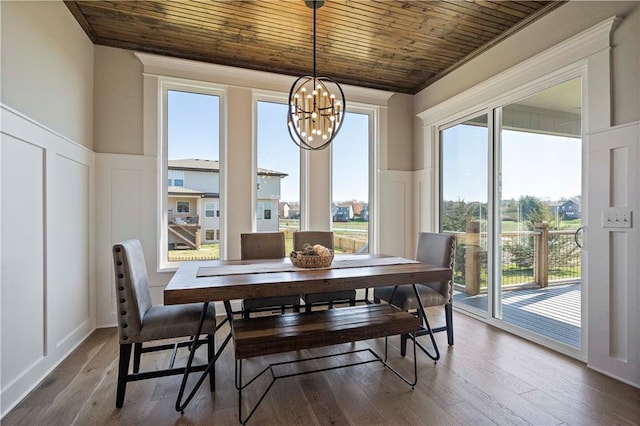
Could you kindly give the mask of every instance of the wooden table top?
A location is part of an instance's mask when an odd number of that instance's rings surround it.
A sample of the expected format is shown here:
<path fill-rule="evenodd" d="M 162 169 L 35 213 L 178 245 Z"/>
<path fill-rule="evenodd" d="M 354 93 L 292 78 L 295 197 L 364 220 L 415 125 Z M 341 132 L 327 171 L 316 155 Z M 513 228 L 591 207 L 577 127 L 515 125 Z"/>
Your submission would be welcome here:
<path fill-rule="evenodd" d="M 445 267 L 438 267 L 397 257 L 398 264 L 389 263 L 392 257 L 383 255 L 360 254 L 358 255 L 336 255 L 334 262 L 330 268 L 314 269 L 292 268 L 289 258 L 266 260 L 224 261 L 220 260 L 183 262 L 164 290 L 164 303 L 168 305 L 186 303 L 295 295 L 345 290 L 448 280 L 452 275 L 452 269 Z M 238 273 L 237 267 L 247 265 L 247 273 Z M 350 261 L 349 267 L 340 267 L 340 260 Z M 222 275 L 214 275 L 216 266 L 220 269 Z M 199 271 L 207 271 L 207 276 L 197 276 Z M 282 268 L 274 266 L 280 264 Z"/>

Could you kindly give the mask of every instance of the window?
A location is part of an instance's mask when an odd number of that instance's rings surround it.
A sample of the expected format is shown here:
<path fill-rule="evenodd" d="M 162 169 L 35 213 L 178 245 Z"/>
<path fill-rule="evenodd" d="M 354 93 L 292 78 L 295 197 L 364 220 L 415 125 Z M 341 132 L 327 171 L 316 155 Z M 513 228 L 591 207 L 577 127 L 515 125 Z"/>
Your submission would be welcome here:
<path fill-rule="evenodd" d="M 176 262 L 186 259 L 214 259 L 220 257 L 220 220 L 219 199 L 221 187 L 220 182 L 220 96 L 223 92 L 212 88 L 196 87 L 172 82 L 162 84 L 164 126 L 166 130 L 162 153 L 164 166 L 167 174 L 167 186 L 162 200 L 168 213 L 175 206 L 175 213 L 169 213 L 161 234 L 166 248 L 165 262 Z M 185 180 L 189 180 L 189 187 L 185 187 Z"/>
<path fill-rule="evenodd" d="M 171 186 L 184 187 L 184 172 L 182 171 L 172 170 L 168 170 L 168 185 Z"/>
<path fill-rule="evenodd" d="M 287 247 L 292 247 L 292 239 L 293 231 L 298 230 L 300 226 L 299 214 L 300 198 L 300 149 L 291 141 L 286 124 L 287 105 L 282 103 L 262 101 L 257 101 L 257 147 L 256 202 L 257 231 L 261 232 L 270 231 L 284 231 Z"/>
<path fill-rule="evenodd" d="M 331 145 L 332 153 L 332 203 L 331 210 L 334 234 L 342 236 L 339 240 L 342 247 L 335 247 L 336 251 L 349 252 L 369 252 L 369 192 L 371 151 L 370 150 L 370 129 L 372 118 L 370 114 L 347 112 L 342 128 Z"/>
<path fill-rule="evenodd" d="M 216 204 L 212 202 L 206 202 L 205 205 L 205 217 L 209 218 L 213 218 L 216 217 Z M 206 239 L 210 239 L 212 238 L 208 238 Z M 219 210 L 218 213 L 219 215 Z"/>

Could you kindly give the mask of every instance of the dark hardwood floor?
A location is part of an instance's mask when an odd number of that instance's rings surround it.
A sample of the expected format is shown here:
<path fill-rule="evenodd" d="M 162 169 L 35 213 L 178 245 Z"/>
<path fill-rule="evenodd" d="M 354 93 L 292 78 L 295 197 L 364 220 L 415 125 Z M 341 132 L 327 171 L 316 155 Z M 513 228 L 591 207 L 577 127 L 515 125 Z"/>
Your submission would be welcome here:
<path fill-rule="evenodd" d="M 443 354 L 437 365 L 418 352 L 418 383 L 414 391 L 378 363 L 370 364 L 278 380 L 249 424 L 438 425 L 531 424 L 536 425 L 640 425 L 640 390 L 588 369 L 585 364 L 536 345 L 460 314 L 454 314 L 455 345 L 447 348 L 445 332 L 436 337 Z M 115 390 L 118 350 L 117 329 L 97 330 L 24 400 L 1 421 L 2 425 L 136 425 L 237 424 L 237 393 L 233 384 L 234 365 L 232 350 L 228 346 L 217 366 L 217 392 L 211 393 L 206 385 L 201 388 L 182 416 L 173 408 L 181 377 L 177 376 L 129 383 L 123 408 L 115 409 Z M 289 353 L 253 359 L 244 363 L 246 377 L 269 361 L 296 358 L 300 353 Z M 390 360 L 404 373 L 411 374 L 412 361 L 398 357 L 399 337 L 391 338 Z M 164 365 L 170 353 L 143 356 L 143 369 Z M 321 354 L 352 347 L 348 345 L 303 351 L 300 355 Z M 258 381 L 244 400 L 254 401 L 266 383 Z M 357 343 L 356 348 L 370 345 L 382 353 L 383 343 L 381 339 Z M 342 358 L 330 358 L 325 362 L 336 364 L 344 362 Z M 226 330 L 221 331 L 217 342 L 221 342 Z M 204 358 L 206 352 L 203 347 L 198 356 Z"/>

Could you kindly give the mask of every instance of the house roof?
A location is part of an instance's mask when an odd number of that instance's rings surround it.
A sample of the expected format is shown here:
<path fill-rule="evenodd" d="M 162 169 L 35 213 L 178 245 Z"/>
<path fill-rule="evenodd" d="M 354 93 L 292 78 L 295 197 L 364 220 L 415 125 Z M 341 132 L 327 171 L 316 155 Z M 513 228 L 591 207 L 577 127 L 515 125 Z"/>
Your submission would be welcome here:
<path fill-rule="evenodd" d="M 167 191 L 169 195 L 189 195 L 200 196 L 204 195 L 204 192 L 202 191 L 197 190 L 179 186 L 169 186 Z"/>
<path fill-rule="evenodd" d="M 204 170 L 214 172 L 219 172 L 220 166 L 218 160 L 196 159 L 177 159 L 177 160 L 168 160 L 168 168 L 172 170 L 183 170 L 202 171 Z M 258 175 L 273 176 L 286 177 L 288 174 L 281 172 L 258 167 L 257 171 Z"/>
<path fill-rule="evenodd" d="M 339 83 L 403 93 L 414 94 L 565 2 L 561 1 L 521 1 L 491 0 L 473 1 L 327 0 L 317 11 L 317 74 L 335 78 Z M 277 1 L 95 1 L 82 0 L 64 2 L 94 44 L 293 76 L 310 75 L 313 70 L 313 11 L 301 0 Z"/>

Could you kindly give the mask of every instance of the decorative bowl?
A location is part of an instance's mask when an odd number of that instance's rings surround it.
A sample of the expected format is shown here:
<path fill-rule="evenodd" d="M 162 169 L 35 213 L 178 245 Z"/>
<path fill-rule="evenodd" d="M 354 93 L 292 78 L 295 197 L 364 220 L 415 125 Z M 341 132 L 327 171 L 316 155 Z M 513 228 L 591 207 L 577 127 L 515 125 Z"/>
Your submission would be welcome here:
<path fill-rule="evenodd" d="M 301 252 L 297 251 L 292 251 L 290 254 L 290 259 L 293 265 L 297 267 L 306 268 L 325 268 L 330 266 L 334 258 L 334 254 L 331 249 L 329 256 L 313 255 L 306 255 Z"/>

